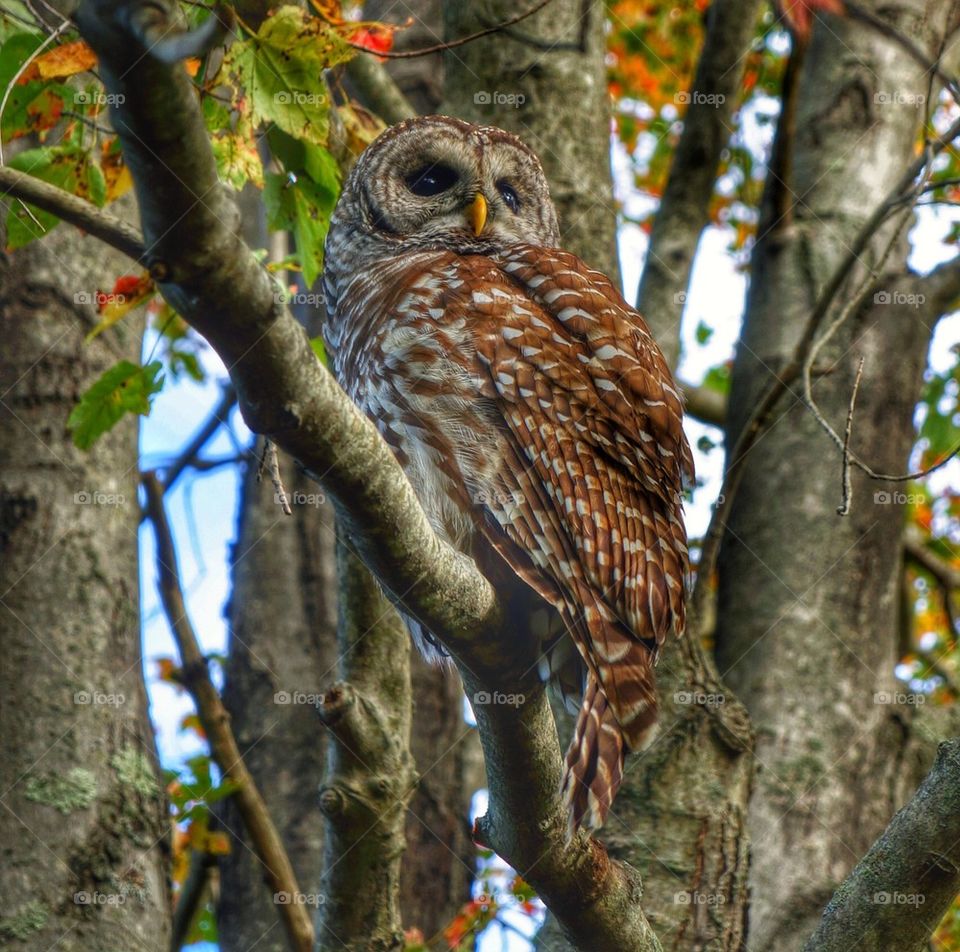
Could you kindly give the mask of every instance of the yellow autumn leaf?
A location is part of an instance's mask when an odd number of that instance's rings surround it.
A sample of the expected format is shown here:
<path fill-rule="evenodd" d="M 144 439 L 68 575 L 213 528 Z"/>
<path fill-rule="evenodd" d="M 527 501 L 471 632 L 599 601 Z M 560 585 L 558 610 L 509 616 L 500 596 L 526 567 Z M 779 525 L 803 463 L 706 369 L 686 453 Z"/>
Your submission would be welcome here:
<path fill-rule="evenodd" d="M 57 79 L 69 77 L 91 69 L 96 65 L 97 59 L 96 55 L 86 42 L 79 40 L 54 47 L 36 58 L 34 65 L 41 79 Z"/>

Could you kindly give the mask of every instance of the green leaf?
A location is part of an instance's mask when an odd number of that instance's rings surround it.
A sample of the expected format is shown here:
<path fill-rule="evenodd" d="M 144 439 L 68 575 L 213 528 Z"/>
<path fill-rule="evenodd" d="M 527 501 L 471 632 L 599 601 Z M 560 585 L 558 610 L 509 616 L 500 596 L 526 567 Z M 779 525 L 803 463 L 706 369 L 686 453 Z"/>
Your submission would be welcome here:
<path fill-rule="evenodd" d="M 162 365 L 160 361 L 154 361 L 146 366 L 139 366 L 124 359 L 106 371 L 84 394 L 71 413 L 67 424 L 72 433 L 74 444 L 81 449 L 86 450 L 129 412 L 145 416 L 150 413 L 150 398 L 162 389 L 163 379 L 161 375 Z"/>
<path fill-rule="evenodd" d="M 327 356 L 323 339 L 320 336 L 310 339 L 311 348 L 312 348 L 319 361 L 326 366 L 328 365 Z"/>
<path fill-rule="evenodd" d="M 328 137 L 330 101 L 323 70 L 352 58 L 356 52 L 322 20 L 295 6 L 284 6 L 262 24 L 254 37 L 233 44 L 225 59 L 221 76 L 232 76 L 245 91 L 253 123 L 272 122 L 295 138 L 325 146 Z"/>
<path fill-rule="evenodd" d="M 323 244 L 337 195 L 307 176 L 289 177 L 276 174 L 267 174 L 264 193 L 268 225 L 273 230 L 288 229 L 293 232 L 306 286 L 311 287 L 321 272 L 323 263 Z"/>
<path fill-rule="evenodd" d="M 729 365 L 723 364 L 710 369 L 705 376 L 702 385 L 710 389 L 723 394 L 729 393 L 731 376 Z"/>
<path fill-rule="evenodd" d="M 35 80 L 11 86 L 12 80 L 20 68 L 35 52 L 45 39 L 40 33 L 18 32 L 9 36 L 0 48 L 0 90 L 10 90 L 0 122 L 0 139 L 5 142 L 17 137 L 49 128 L 59 120 L 66 100 L 73 96 L 73 90 L 63 83 Z"/>
<path fill-rule="evenodd" d="M 695 338 L 698 344 L 704 345 L 710 340 L 714 333 L 714 329 L 710 327 L 702 321 L 700 321 L 697 326 L 695 332 Z"/>

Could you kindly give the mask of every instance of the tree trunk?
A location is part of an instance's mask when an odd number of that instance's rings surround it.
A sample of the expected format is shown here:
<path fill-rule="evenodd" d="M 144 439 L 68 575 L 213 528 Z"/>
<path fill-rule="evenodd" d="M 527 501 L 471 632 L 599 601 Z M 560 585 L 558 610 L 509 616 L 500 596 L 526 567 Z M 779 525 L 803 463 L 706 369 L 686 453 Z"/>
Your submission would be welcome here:
<path fill-rule="evenodd" d="M 577 0 L 553 0 L 547 9 L 502 32 L 484 37 L 446 53 L 443 112 L 475 122 L 499 126 L 517 134 L 541 159 L 558 213 L 563 245 L 616 281 L 619 273 L 616 242 L 616 209 L 613 199 L 610 169 L 610 109 L 605 70 L 605 20 L 603 3 Z M 444 4 L 445 39 L 451 40 L 504 21 L 517 12 L 517 5 L 499 0 L 482 0 L 469 4 L 450 2 Z"/>
<path fill-rule="evenodd" d="M 240 522 L 233 554 L 233 587 L 228 611 L 230 637 L 224 696 L 238 744 L 248 768 L 262 791 L 304 894 L 316 894 L 320 876 L 323 836 L 316 794 L 324 773 L 326 734 L 317 717 L 314 700 L 332 680 L 336 659 L 336 589 L 332 506 L 324 500 L 321 488 L 297 471 L 292 461 L 284 460 L 281 466 L 285 487 L 292 498 L 293 516 L 284 516 L 268 476 L 258 483 L 253 462 L 244 475 Z M 228 798 L 220 811 L 224 829 L 231 835 L 231 853 L 220 862 L 221 884 L 218 912 L 220 942 L 224 952 L 242 952 L 254 945 L 265 952 L 286 952 L 286 942 L 274 902 L 236 810 Z"/>
<path fill-rule="evenodd" d="M 750 949 L 783 952 L 801 948 L 834 890 L 884 827 L 892 814 L 910 710 L 887 702 L 893 691 L 904 508 L 890 503 L 889 484 L 871 482 L 854 471 L 852 512 L 846 519 L 837 515 L 842 489 L 840 455 L 795 393 L 782 397 L 772 425 L 751 450 L 725 535 L 719 568 L 717 651 L 720 670 L 748 707 L 758 733 L 758 778 L 750 812 L 752 844 Z M 928 96 L 927 79 L 899 48 L 853 21 L 833 19 L 815 30 L 800 81 L 792 180 L 785 192 L 774 175 L 768 185 L 742 339 L 736 356 L 727 440 L 730 447 L 762 391 L 792 353 L 818 294 L 867 218 L 910 162 L 924 111 L 913 98 Z M 833 426 L 843 432 L 858 359 L 865 359 L 851 446 L 881 472 L 903 472 L 914 437 L 913 416 L 934 318 L 897 293 L 897 276 L 905 271 L 906 241 L 887 227 L 862 260 L 873 262 L 894 241 L 880 281 L 819 356 L 814 394 Z M 904 34 L 935 50 L 945 10 L 915 0 L 882 11 Z M 860 266 L 840 297 L 848 302 L 865 272 Z M 792 224 L 780 217 L 791 204 Z"/>
<path fill-rule="evenodd" d="M 4 343 L 0 360 L 0 634 L 4 657 L 0 685 L 0 786 L 3 790 L 0 943 L 5 947 L 90 952 L 166 948 L 170 924 L 168 818 L 146 706 L 139 632 L 137 422 L 128 416 L 86 453 L 74 448 L 65 420 L 83 392 L 119 358 L 139 361 L 142 327 L 134 317 L 85 346 L 83 338 L 96 321 L 93 294 L 131 267 L 126 259 L 64 224 L 47 237 L 0 259 L 0 322 Z"/>

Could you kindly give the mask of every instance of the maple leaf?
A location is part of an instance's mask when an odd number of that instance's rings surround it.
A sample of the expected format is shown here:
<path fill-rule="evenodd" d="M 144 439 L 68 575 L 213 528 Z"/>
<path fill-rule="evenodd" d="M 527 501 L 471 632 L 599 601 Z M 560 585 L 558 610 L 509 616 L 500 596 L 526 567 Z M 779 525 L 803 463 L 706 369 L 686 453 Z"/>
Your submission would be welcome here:
<path fill-rule="evenodd" d="M 385 24 L 368 24 L 361 27 L 348 37 L 348 41 L 353 45 L 370 51 L 374 53 L 384 53 L 389 51 L 393 48 L 395 27 Z"/>

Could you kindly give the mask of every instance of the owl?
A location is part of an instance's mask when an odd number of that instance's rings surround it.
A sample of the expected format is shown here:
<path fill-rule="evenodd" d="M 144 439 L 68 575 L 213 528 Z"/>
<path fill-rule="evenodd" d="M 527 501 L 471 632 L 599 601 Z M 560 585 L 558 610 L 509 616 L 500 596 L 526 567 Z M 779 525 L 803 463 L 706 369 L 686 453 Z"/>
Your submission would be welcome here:
<path fill-rule="evenodd" d="M 326 343 L 338 381 L 375 424 L 403 467 L 436 533 L 475 561 L 496 587 L 530 597 L 524 636 L 535 639 L 542 673 L 575 706 L 576 726 L 566 758 L 562 790 L 572 829 L 602 825 L 622 778 L 625 754 L 648 745 L 658 720 L 654 665 L 666 637 L 682 633 L 688 558 L 682 508 L 682 485 L 694 475 L 691 454 L 682 429 L 682 401 L 665 360 L 642 319 L 607 278 L 561 248 L 558 222 L 541 165 L 533 152 L 509 132 L 444 116 L 430 116 L 403 122 L 385 131 L 358 159 L 345 184 L 330 224 L 325 251 Z M 411 631 L 428 655 L 436 642 L 411 619 Z"/>

